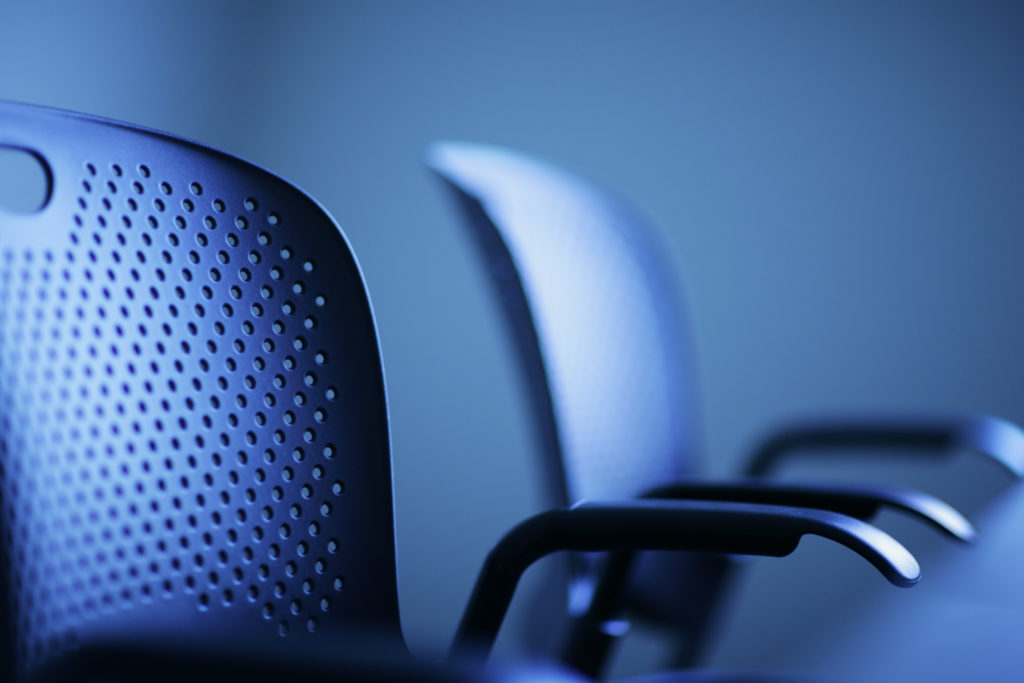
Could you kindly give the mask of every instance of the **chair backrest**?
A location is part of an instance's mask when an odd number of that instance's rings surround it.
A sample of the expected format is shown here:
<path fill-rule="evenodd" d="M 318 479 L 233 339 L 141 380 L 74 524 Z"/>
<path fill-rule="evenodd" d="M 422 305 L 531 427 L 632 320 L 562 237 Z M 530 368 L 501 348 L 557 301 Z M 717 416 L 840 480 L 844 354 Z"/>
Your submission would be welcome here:
<path fill-rule="evenodd" d="M 688 344 L 672 274 L 645 216 L 610 192 L 550 166 L 503 149 L 479 145 L 443 143 L 431 148 L 427 163 L 456 189 L 493 270 L 535 397 L 534 406 L 550 465 L 559 473 L 561 503 L 589 499 L 613 499 L 636 496 L 647 489 L 686 477 L 696 472 L 696 425 Z"/>
<path fill-rule="evenodd" d="M 31 150 L 51 176 L 51 193 L 42 211 L 28 215 L 0 214 L 0 488 L 3 510 L 3 553 L 20 668 L 30 667 L 95 635 L 187 633 L 202 638 L 314 637 L 315 632 L 362 628 L 398 632 L 389 439 L 383 378 L 373 318 L 358 265 L 337 226 L 316 201 L 267 171 L 223 153 L 154 131 L 62 111 L 0 103 L 0 146 Z"/>
<path fill-rule="evenodd" d="M 555 504 L 627 498 L 699 474 L 695 388 L 689 345 L 675 281 L 649 219 L 617 195 L 577 176 L 502 148 L 460 143 L 440 143 L 429 151 L 428 162 L 455 190 L 494 277 L 527 378 Z M 699 642 L 716 604 L 719 558 L 682 553 L 642 553 L 630 582 L 627 602 L 638 614 L 680 632 L 686 642 Z M 568 589 L 568 614 L 580 615 L 592 604 L 600 558 L 575 553 L 568 564 L 556 567 L 545 587 L 550 590 Z M 561 621 L 549 596 L 543 600 L 549 610 L 527 636 L 532 646 L 546 652 L 561 639 Z"/>

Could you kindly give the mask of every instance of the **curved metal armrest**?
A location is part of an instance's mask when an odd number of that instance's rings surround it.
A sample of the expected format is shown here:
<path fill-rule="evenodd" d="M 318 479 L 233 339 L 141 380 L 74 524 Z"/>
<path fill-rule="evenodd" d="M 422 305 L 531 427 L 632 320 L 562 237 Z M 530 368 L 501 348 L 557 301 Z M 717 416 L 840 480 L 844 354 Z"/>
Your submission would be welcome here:
<path fill-rule="evenodd" d="M 645 494 L 643 498 L 727 501 L 820 509 L 839 513 L 868 521 L 884 507 L 893 508 L 921 519 L 957 541 L 971 543 L 976 539 L 976 531 L 972 524 L 952 506 L 929 494 L 906 488 L 856 486 L 845 487 L 779 484 L 760 481 L 721 483 L 682 483 L 655 488 Z"/>
<path fill-rule="evenodd" d="M 377 632 L 372 628 L 320 632 L 322 639 L 266 639 L 251 633 L 223 633 L 221 639 L 189 635 L 155 636 L 134 643 L 113 635 L 100 639 L 92 639 L 32 670 L 24 679 L 25 683 L 52 683 L 118 681 L 177 683 L 222 683 L 226 681 L 244 681 L 248 683 L 472 683 L 505 683 L 543 680 L 583 683 L 583 677 L 550 663 L 519 661 L 512 666 L 482 668 L 474 657 L 453 658 L 445 662 L 421 662 L 412 657 L 399 634 Z"/>
<path fill-rule="evenodd" d="M 815 449 L 830 450 L 857 449 L 903 449 L 934 452 L 940 455 L 950 454 L 957 449 L 973 450 L 990 457 L 1018 477 L 1024 476 L 1024 432 L 1017 425 L 999 418 L 981 415 L 949 418 L 873 418 L 820 420 L 780 431 L 763 443 L 755 452 L 746 470 L 748 474 L 755 476 L 765 475 L 774 469 L 783 458 L 791 452 Z"/>
<path fill-rule="evenodd" d="M 725 483 L 681 483 L 654 488 L 645 494 L 645 498 L 666 499 L 711 500 L 783 505 L 833 511 L 868 521 L 884 507 L 891 507 L 918 517 L 960 542 L 973 542 L 976 537 L 975 528 L 957 510 L 933 496 L 910 489 L 887 487 L 833 487 L 777 484 L 760 480 Z M 622 552 L 614 554 L 605 562 L 597 579 L 593 594 L 585 612 L 577 617 L 562 653 L 563 661 L 596 679 L 600 678 L 609 652 L 610 628 L 621 623 L 626 588 L 634 561 L 634 553 Z M 722 564 L 723 572 L 730 565 Z"/>
<path fill-rule="evenodd" d="M 469 651 L 486 656 L 495 639 L 521 575 L 535 560 L 560 550 L 601 551 L 682 550 L 781 557 L 792 553 L 802 536 L 813 533 L 849 547 L 870 562 L 894 585 L 905 587 L 916 584 L 921 573 L 916 559 L 897 541 L 876 527 L 854 518 L 829 511 L 738 503 L 649 500 L 618 503 L 586 503 L 542 513 L 521 522 L 490 551 L 478 578 L 453 642 L 453 652 Z"/>

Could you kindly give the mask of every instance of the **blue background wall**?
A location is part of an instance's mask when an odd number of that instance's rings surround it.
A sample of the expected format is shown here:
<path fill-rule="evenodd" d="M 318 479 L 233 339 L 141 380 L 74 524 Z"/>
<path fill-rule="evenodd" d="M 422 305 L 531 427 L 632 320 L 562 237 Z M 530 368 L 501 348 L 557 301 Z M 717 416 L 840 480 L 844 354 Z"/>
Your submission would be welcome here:
<path fill-rule="evenodd" d="M 1019 322 L 1024 248 L 1024 9 L 1016 3 L 532 2 L 5 2 L 0 5 L 0 96 L 122 119 L 188 136 L 268 166 L 312 193 L 339 219 L 362 264 L 377 313 L 391 400 L 403 617 L 410 642 L 421 656 L 433 657 L 448 641 L 484 553 L 503 529 L 541 505 L 523 395 L 486 283 L 445 195 L 419 164 L 421 150 L 438 137 L 502 143 L 563 163 L 624 191 L 659 220 L 686 290 L 699 359 L 709 472 L 720 475 L 738 470 L 744 450 L 776 422 L 803 414 L 855 410 L 913 412 L 978 410 L 1024 422 L 1024 326 Z M 857 653 L 898 636 L 881 624 L 930 624 L 947 584 L 927 585 L 929 565 L 966 585 L 953 569 L 968 556 L 901 520 L 885 520 L 921 555 L 927 575 L 917 593 L 896 591 L 839 549 L 810 541 L 790 560 L 755 561 L 713 660 L 743 666 L 883 668 L 906 654 L 891 648 L 873 660 Z M 968 456 L 922 468 L 884 460 L 827 469 L 830 476 L 904 481 L 936 490 L 984 520 L 997 513 L 984 501 L 1001 492 L 1003 525 L 1023 506 L 997 469 Z M 624 668 L 639 668 L 659 650 L 656 640 L 640 638 Z M 988 597 L 964 598 L 970 606 L 1008 600 L 1013 579 L 986 577 L 1000 586 Z M 982 547 L 994 567 L 1015 561 L 1011 532 L 1002 548 Z M 501 649 L 512 652 L 528 611 L 520 603 Z M 811 465 L 792 468 L 794 477 L 826 474 Z M 801 639 L 817 642 L 817 655 L 791 645 Z M 853 603 L 877 611 L 847 618 Z"/>

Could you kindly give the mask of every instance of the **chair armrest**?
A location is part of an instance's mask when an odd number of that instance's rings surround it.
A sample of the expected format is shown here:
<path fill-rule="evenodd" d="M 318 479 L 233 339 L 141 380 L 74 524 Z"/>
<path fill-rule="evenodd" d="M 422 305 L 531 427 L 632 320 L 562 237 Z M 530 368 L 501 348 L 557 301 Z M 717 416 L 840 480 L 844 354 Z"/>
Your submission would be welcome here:
<path fill-rule="evenodd" d="M 819 535 L 845 545 L 869 561 L 894 585 L 907 587 L 917 583 L 921 571 L 915 558 L 890 535 L 863 521 L 833 512 L 801 508 L 723 502 L 646 500 L 617 503 L 584 503 L 539 514 L 520 523 L 501 539 L 486 558 L 453 642 L 452 652 L 472 652 L 486 657 L 494 641 L 522 573 L 537 559 L 561 550 L 592 551 L 680 550 L 782 557 L 791 553 L 805 534 Z"/>
<path fill-rule="evenodd" d="M 932 495 L 907 488 L 863 486 L 829 486 L 781 484 L 759 481 L 720 483 L 683 483 L 654 488 L 643 498 L 729 501 L 828 510 L 867 521 L 886 507 L 915 516 L 957 541 L 971 544 L 976 538 L 976 531 L 972 524 L 953 507 Z"/>
<path fill-rule="evenodd" d="M 1017 425 L 999 418 L 984 415 L 946 418 L 846 418 L 819 420 L 779 431 L 763 443 L 755 452 L 746 470 L 748 475 L 761 476 L 773 471 L 782 459 L 793 452 L 819 449 L 832 452 L 851 449 L 903 449 L 914 452 L 928 451 L 941 456 L 949 455 L 959 449 L 973 450 L 991 458 L 1018 477 L 1024 476 L 1024 432 Z"/>
<path fill-rule="evenodd" d="M 954 508 L 933 496 L 910 489 L 887 487 L 836 487 L 779 484 L 756 480 L 727 483 L 681 483 L 654 488 L 643 497 L 656 499 L 713 500 L 812 508 L 836 512 L 867 521 L 885 507 L 890 507 L 922 519 L 957 541 L 968 543 L 976 539 L 974 526 Z M 562 654 L 564 662 L 596 679 L 601 677 L 613 636 L 609 631 L 609 627 L 620 627 L 626 589 L 634 562 L 634 553 L 618 552 L 608 557 L 596 579 L 591 599 L 584 613 L 577 616 Z M 703 588 L 713 591 L 717 582 Z M 730 565 L 722 564 L 723 571 Z"/>

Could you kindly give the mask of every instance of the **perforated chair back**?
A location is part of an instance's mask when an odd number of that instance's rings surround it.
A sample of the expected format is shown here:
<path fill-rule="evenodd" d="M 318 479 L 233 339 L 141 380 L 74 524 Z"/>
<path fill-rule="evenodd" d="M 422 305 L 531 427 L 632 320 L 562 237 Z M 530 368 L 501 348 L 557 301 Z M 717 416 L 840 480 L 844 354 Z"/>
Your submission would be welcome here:
<path fill-rule="evenodd" d="M 544 438 L 548 462 L 561 486 L 559 503 L 590 499 L 618 499 L 635 496 L 654 486 L 681 479 L 696 471 L 696 425 L 687 337 L 669 269 L 646 218 L 608 192 L 554 168 L 506 150 L 480 145 L 445 143 L 432 148 L 427 163 L 453 185 L 476 230 L 475 235 L 485 251 L 535 395 L 534 410 Z"/>
<path fill-rule="evenodd" d="M 2 546 L 19 668 L 28 668 L 95 636 L 179 633 L 211 638 L 309 638 L 324 630 L 362 628 L 398 632 L 390 463 L 385 393 L 373 319 L 359 269 L 339 228 L 313 199 L 268 171 L 200 145 L 134 126 L 48 109 L 0 103 L 0 146 L 29 150 L 43 162 L 52 179 L 50 196 L 41 212 L 28 215 L 0 214 L 0 488 L 4 524 Z"/>

